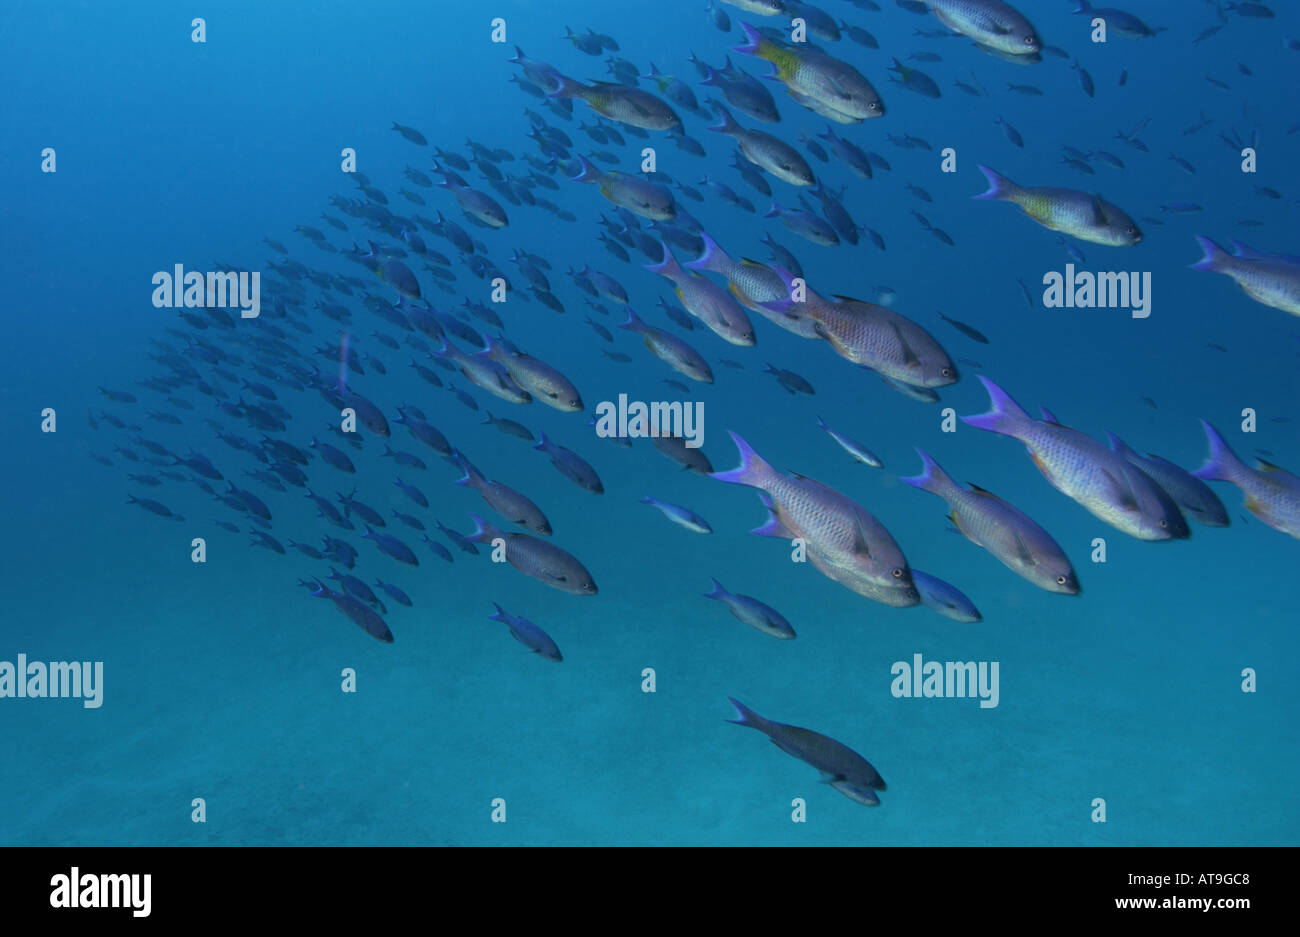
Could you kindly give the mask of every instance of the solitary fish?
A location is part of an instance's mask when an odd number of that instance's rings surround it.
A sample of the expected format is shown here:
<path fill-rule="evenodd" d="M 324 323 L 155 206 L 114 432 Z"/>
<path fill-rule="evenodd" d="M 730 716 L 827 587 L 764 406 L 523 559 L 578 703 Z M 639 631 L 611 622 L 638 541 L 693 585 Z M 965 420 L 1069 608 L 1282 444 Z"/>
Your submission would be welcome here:
<path fill-rule="evenodd" d="M 856 802 L 875 806 L 879 801 L 871 791 L 885 791 L 886 784 L 877 771 L 865 758 L 836 740 L 812 730 L 767 720 L 733 698 L 729 698 L 739 717 L 728 722 L 756 729 L 766 735 L 782 751 L 809 764 L 824 774 L 833 787 Z"/>
<path fill-rule="evenodd" d="M 781 639 L 792 639 L 796 637 L 795 631 L 783 615 L 764 603 L 749 596 L 729 593 L 715 577 L 712 592 L 703 594 L 705 598 L 716 599 L 725 603 L 735 618 L 763 633 Z"/>
<path fill-rule="evenodd" d="M 849 454 L 856 460 L 874 468 L 883 468 L 883 462 L 869 449 L 859 442 L 831 428 L 818 415 L 817 424 Z"/>
<path fill-rule="evenodd" d="M 667 518 L 685 529 L 702 534 L 711 534 L 713 530 L 707 521 L 695 512 L 685 507 L 662 501 L 647 494 L 639 499 L 639 503 L 648 504 L 656 508 Z"/>
<path fill-rule="evenodd" d="M 779 384 L 791 394 L 802 393 L 808 395 L 815 395 L 815 390 L 806 379 L 794 372 L 789 370 L 775 367 L 770 363 L 766 363 L 764 372 L 775 376 Z"/>
<path fill-rule="evenodd" d="M 540 655 L 549 661 L 559 662 L 563 660 L 562 654 L 553 639 L 541 628 L 527 619 L 512 615 L 504 610 L 500 605 L 494 602 L 495 613 L 487 617 L 491 620 L 507 624 L 512 636 L 531 651 Z"/>
<path fill-rule="evenodd" d="M 988 413 L 962 418 L 967 424 L 1021 441 L 1048 482 L 1100 519 L 1135 538 L 1143 540 L 1185 539 L 1191 534 L 1186 521 L 1173 499 L 1148 476 L 1119 455 L 1085 434 L 1056 422 L 1033 420 L 1004 390 L 982 375 L 981 381 L 990 395 L 992 407 Z"/>
<path fill-rule="evenodd" d="M 989 339 L 976 329 L 968 324 L 949 318 L 940 311 L 938 314 L 940 318 L 978 343 L 989 344 Z"/>

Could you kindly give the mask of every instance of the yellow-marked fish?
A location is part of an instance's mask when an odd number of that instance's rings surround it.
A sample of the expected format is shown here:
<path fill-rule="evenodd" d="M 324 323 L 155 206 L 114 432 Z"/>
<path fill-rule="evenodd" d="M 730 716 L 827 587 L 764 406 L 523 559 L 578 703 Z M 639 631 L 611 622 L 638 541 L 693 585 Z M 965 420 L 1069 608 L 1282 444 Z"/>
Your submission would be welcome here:
<path fill-rule="evenodd" d="M 976 195 L 975 199 L 1007 201 L 1018 205 L 1024 213 L 1046 228 L 1064 233 L 1081 240 L 1104 245 L 1120 247 L 1136 245 L 1144 236 L 1135 221 L 1121 209 L 1098 195 L 1060 187 L 1023 187 L 983 165 L 978 165 L 991 185 L 986 192 Z"/>
<path fill-rule="evenodd" d="M 738 52 L 766 60 L 773 65 L 772 77 L 781 81 L 800 104 L 809 105 L 803 98 L 810 99 L 824 106 L 817 112 L 831 118 L 835 113 L 858 121 L 884 116 L 884 103 L 870 82 L 852 66 L 812 47 L 799 48 L 770 40 L 748 23 L 740 23 L 747 42 L 733 48 Z"/>

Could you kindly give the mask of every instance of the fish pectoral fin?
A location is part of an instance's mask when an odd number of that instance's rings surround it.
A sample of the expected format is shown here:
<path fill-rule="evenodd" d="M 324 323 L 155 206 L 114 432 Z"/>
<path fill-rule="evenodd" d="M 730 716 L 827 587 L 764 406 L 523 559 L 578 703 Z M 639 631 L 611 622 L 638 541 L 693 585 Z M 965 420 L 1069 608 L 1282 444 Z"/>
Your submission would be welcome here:
<path fill-rule="evenodd" d="M 897 323 L 891 322 L 891 326 L 899 340 L 904 356 L 904 363 L 908 365 L 914 365 L 919 363 L 919 359 L 903 335 L 901 330 Z"/>
<path fill-rule="evenodd" d="M 567 577 L 548 571 L 543 573 L 546 578 L 554 582 L 561 582 L 559 583 L 567 582 Z"/>
<path fill-rule="evenodd" d="M 1094 194 L 1092 197 L 1092 205 L 1094 213 L 1094 223 L 1098 226 L 1107 226 L 1108 220 L 1100 195 Z"/>
<path fill-rule="evenodd" d="M 866 557 L 871 559 L 872 555 L 860 518 L 855 518 L 854 535 L 854 540 L 852 552 Z"/>
<path fill-rule="evenodd" d="M 1113 495 L 1116 502 L 1123 510 L 1131 512 L 1139 512 L 1138 500 L 1131 486 L 1122 479 L 1103 469 L 1103 474 L 1111 485 Z"/>
<path fill-rule="evenodd" d="M 1035 566 L 1036 562 L 1031 551 L 1025 543 L 1018 532 L 1013 532 L 1015 547 L 1017 556 L 1025 566 Z"/>

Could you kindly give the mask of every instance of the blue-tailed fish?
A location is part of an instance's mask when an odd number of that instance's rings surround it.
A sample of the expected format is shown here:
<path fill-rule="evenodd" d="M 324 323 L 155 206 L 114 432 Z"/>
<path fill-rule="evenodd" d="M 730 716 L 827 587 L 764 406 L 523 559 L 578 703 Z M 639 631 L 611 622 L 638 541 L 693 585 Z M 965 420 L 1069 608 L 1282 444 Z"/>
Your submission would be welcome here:
<path fill-rule="evenodd" d="M 1024 443 L 1032 459 L 1049 483 L 1103 521 L 1140 540 L 1162 540 L 1186 538 L 1190 533 L 1187 523 L 1176 503 L 1156 482 L 1121 456 L 1085 434 L 1056 422 L 1032 419 L 1009 395 L 993 382 L 981 376 L 981 381 L 990 395 L 992 408 L 988 413 L 962 418 L 969 425 L 1014 438 Z"/>

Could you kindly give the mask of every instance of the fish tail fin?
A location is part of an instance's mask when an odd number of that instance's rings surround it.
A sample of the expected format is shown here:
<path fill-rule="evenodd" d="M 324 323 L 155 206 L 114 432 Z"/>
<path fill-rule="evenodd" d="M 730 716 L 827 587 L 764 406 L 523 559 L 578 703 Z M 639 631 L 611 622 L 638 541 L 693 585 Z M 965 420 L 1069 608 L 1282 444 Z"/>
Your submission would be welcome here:
<path fill-rule="evenodd" d="M 734 432 L 728 431 L 740 454 L 740 464 L 731 471 L 711 473 L 710 477 L 723 482 L 762 488 L 764 480 L 774 474 L 774 469 L 742 438 Z"/>
<path fill-rule="evenodd" d="M 506 614 L 503 608 L 497 602 L 491 602 L 496 612 L 492 615 L 488 616 L 489 620 L 500 621 L 504 620 Z"/>
<path fill-rule="evenodd" d="M 758 55 L 764 41 L 762 34 L 754 27 L 748 23 L 742 22 L 740 24 L 746 41 L 731 48 L 735 51 L 749 55 Z"/>
<path fill-rule="evenodd" d="M 667 243 L 661 244 L 663 251 L 663 259 L 660 263 L 644 265 L 647 270 L 661 275 L 671 280 L 675 280 L 681 277 L 685 277 L 685 273 L 676 260 Z"/>
<path fill-rule="evenodd" d="M 737 133 L 741 130 L 740 126 L 732 117 L 729 111 L 719 102 L 712 100 L 711 104 L 714 112 L 719 120 L 718 124 L 710 126 L 708 130 L 730 135 Z"/>
<path fill-rule="evenodd" d="M 474 530 L 465 537 L 472 542 L 488 543 L 492 540 L 501 536 L 500 531 L 491 524 L 478 515 L 470 514 L 470 518 L 474 524 Z"/>
<path fill-rule="evenodd" d="M 545 432 L 539 430 L 540 441 L 532 447 L 534 450 L 545 451 L 552 445 Z"/>
<path fill-rule="evenodd" d="M 922 470 L 919 475 L 900 478 L 902 482 L 922 490 L 937 494 L 953 484 L 952 480 L 937 462 L 924 450 L 917 447 L 916 451 L 922 462 Z"/>
<path fill-rule="evenodd" d="M 1190 268 L 1196 270 L 1217 272 L 1221 271 L 1231 256 L 1210 238 L 1200 235 L 1196 235 L 1196 239 L 1203 252 L 1203 257 L 1197 262 L 1191 265 Z"/>
<path fill-rule="evenodd" d="M 760 728 L 767 722 L 763 718 L 735 699 L 728 697 L 729 702 L 733 705 L 739 718 L 725 721 L 735 724 L 753 728 Z"/>
<path fill-rule="evenodd" d="M 979 378 L 990 396 L 991 408 L 987 413 L 961 418 L 968 425 L 1004 435 L 1015 436 L 1021 428 L 1033 420 L 1002 388 L 982 375 Z"/>
<path fill-rule="evenodd" d="M 704 245 L 701 255 L 697 258 L 684 264 L 687 269 L 694 270 L 710 270 L 717 273 L 713 266 L 719 262 L 725 262 L 726 256 L 722 249 L 707 232 L 702 229 L 696 233 Z"/>
<path fill-rule="evenodd" d="M 627 314 L 627 320 L 617 326 L 618 328 L 631 331 L 640 331 L 644 324 L 643 320 L 641 320 L 630 306 L 625 306 L 625 310 Z"/>
<path fill-rule="evenodd" d="M 1205 463 L 1191 474 L 1198 479 L 1207 480 L 1232 481 L 1246 467 L 1236 455 L 1218 431 L 1208 421 L 1202 420 L 1201 425 L 1206 435 L 1209 446 L 1209 454 Z"/>
<path fill-rule="evenodd" d="M 782 209 L 778 202 L 773 199 L 770 209 L 764 214 L 764 218 L 778 217 L 781 215 Z"/>
<path fill-rule="evenodd" d="M 1083 14 L 1092 12 L 1092 7 L 1089 0 L 1075 0 L 1077 5 L 1073 12 L 1076 14 Z"/>
<path fill-rule="evenodd" d="M 1012 200 L 1018 191 L 1018 187 L 1015 183 L 988 167 L 977 163 L 979 169 L 985 176 L 989 184 L 988 190 L 972 197 L 981 200 L 1000 200 L 1007 201 Z"/>
<path fill-rule="evenodd" d="M 600 170 L 584 157 L 577 154 L 576 159 L 578 160 L 581 170 L 579 174 L 569 178 L 573 181 L 584 183 L 598 183 L 602 174 Z"/>
<path fill-rule="evenodd" d="M 520 46 L 515 45 L 515 55 L 507 61 L 516 64 L 521 63 L 525 58 L 524 52 Z"/>
<path fill-rule="evenodd" d="M 727 594 L 727 590 L 722 585 L 716 578 L 711 578 L 712 588 L 710 592 L 702 594 L 704 598 L 716 599 L 720 599 Z"/>
<path fill-rule="evenodd" d="M 552 74 L 558 85 L 556 90 L 547 95 L 551 98 L 570 98 L 581 97 L 588 90 L 587 86 L 553 69 Z"/>

